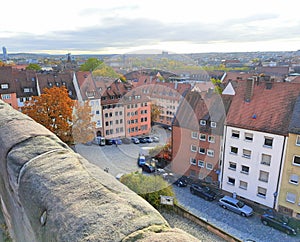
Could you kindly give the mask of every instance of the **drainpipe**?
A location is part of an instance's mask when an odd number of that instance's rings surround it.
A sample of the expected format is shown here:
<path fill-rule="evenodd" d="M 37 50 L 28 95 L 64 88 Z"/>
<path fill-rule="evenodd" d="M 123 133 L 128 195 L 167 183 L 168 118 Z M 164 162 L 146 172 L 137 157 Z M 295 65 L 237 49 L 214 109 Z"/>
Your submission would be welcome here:
<path fill-rule="evenodd" d="M 273 209 L 276 210 L 277 204 L 277 198 L 279 194 L 278 193 L 281 180 L 282 176 L 282 167 L 284 163 L 284 159 L 286 148 L 286 137 L 284 136 L 283 146 L 283 150 L 282 150 L 280 163 L 278 179 L 277 180 L 276 189 L 274 193 L 273 194 L 274 198 Z"/>

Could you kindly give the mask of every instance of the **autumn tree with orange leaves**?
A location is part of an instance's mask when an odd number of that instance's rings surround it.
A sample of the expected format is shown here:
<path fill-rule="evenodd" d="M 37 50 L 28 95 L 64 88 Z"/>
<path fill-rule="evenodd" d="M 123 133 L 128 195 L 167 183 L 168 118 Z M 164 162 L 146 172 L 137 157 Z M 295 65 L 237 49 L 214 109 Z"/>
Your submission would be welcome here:
<path fill-rule="evenodd" d="M 81 102 L 77 101 L 75 101 L 72 120 L 73 124 L 72 129 L 72 133 L 73 139 L 75 144 L 80 143 L 86 143 L 90 141 L 92 141 L 95 136 L 94 131 L 95 133 L 95 127 L 96 123 L 92 122 L 92 118 L 91 107 L 88 101 Z"/>
<path fill-rule="evenodd" d="M 72 137 L 71 133 L 72 123 L 72 114 L 74 102 L 69 96 L 65 86 L 59 87 L 45 88 L 40 96 L 33 96 L 31 100 L 26 102 L 24 106 L 21 111 L 25 114 L 29 116 L 37 122 L 41 124 L 51 131 L 56 135 L 64 142 L 69 144 L 72 143 Z"/>

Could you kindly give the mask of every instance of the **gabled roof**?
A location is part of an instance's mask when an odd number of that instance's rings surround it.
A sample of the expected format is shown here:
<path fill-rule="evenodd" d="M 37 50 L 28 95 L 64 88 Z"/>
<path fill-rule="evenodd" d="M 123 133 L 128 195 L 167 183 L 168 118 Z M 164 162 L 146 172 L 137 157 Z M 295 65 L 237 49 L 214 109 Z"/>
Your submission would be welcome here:
<path fill-rule="evenodd" d="M 291 133 L 298 134 L 300 135 L 300 97 L 299 95 L 294 106 L 291 119 L 288 130 L 290 134 Z"/>
<path fill-rule="evenodd" d="M 201 127 L 199 121 L 201 120 L 212 121 L 217 123 L 217 128 L 212 131 L 221 135 L 223 129 L 223 125 L 228 107 L 226 102 L 223 102 L 222 96 L 218 94 L 211 92 L 212 91 L 206 92 L 189 91 L 184 98 L 178 108 L 173 124 L 175 126 L 193 130 L 202 130 L 208 132 L 210 128 L 207 125 L 205 128 Z"/>
<path fill-rule="evenodd" d="M 88 72 L 89 71 L 77 71 L 76 74 L 77 79 L 80 89 L 80 90 L 83 100 L 91 99 L 98 99 L 100 98 L 100 94 L 93 79 L 92 73 Z"/>
<path fill-rule="evenodd" d="M 296 83 L 272 82 L 274 83 L 258 82 L 253 85 L 253 93 L 248 103 L 245 100 L 247 81 L 238 83 L 238 85 L 235 96 L 233 96 L 232 101 L 226 120 L 227 125 L 246 129 L 282 135 L 287 135 L 288 127 L 295 101 L 300 92 L 300 85 Z"/>

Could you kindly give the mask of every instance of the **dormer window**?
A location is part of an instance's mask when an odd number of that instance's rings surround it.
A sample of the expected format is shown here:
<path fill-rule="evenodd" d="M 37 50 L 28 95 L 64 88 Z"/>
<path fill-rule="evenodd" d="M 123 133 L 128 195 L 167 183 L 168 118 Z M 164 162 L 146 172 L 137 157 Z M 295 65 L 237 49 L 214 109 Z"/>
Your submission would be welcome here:
<path fill-rule="evenodd" d="M 60 86 L 59 82 L 55 82 L 55 84 L 58 88 Z"/>
<path fill-rule="evenodd" d="M 1 89 L 8 89 L 9 88 L 9 84 L 5 83 L 3 84 L 1 84 Z"/>
<path fill-rule="evenodd" d="M 206 120 L 200 120 L 200 125 L 205 126 L 206 124 Z"/>
<path fill-rule="evenodd" d="M 54 85 L 50 82 L 48 82 L 48 86 L 51 87 Z"/>
<path fill-rule="evenodd" d="M 24 93 L 28 93 L 33 91 L 32 88 L 25 88 L 23 89 Z"/>
<path fill-rule="evenodd" d="M 216 128 L 217 125 L 216 122 L 211 122 L 210 125 L 212 128 Z"/>

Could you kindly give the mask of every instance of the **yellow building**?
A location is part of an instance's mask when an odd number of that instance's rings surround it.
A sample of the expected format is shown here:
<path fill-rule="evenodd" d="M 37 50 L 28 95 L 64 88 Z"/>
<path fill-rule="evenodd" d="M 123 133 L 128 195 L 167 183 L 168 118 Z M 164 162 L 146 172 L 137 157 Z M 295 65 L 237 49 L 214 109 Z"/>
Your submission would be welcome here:
<path fill-rule="evenodd" d="M 282 177 L 281 182 L 278 199 L 278 210 L 281 212 L 300 219 L 300 186 L 299 182 L 300 174 L 300 96 L 299 96 L 294 107 L 291 120 L 289 127 L 289 136 L 287 140 L 287 144 L 285 160 L 282 172 Z"/>

